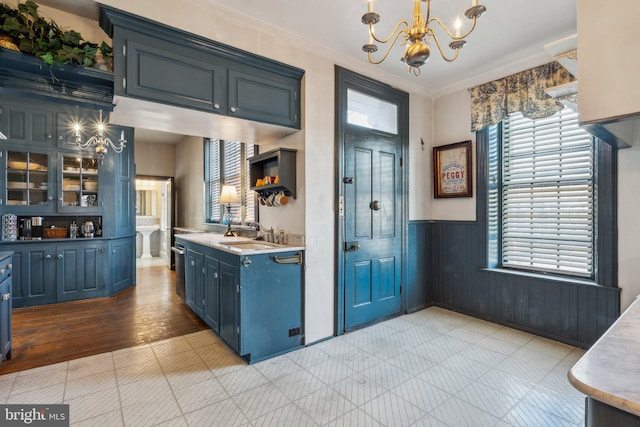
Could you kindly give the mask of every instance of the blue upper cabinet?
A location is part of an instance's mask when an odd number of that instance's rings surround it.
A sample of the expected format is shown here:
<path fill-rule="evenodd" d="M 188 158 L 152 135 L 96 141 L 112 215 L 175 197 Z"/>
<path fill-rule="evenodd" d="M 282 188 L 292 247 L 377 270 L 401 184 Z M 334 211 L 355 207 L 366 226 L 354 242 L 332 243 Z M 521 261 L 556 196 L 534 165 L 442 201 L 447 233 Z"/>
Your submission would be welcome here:
<path fill-rule="evenodd" d="M 0 105 L 0 131 L 5 136 L 7 141 L 18 143 L 28 143 L 34 145 L 51 146 L 54 136 L 54 114 L 50 111 L 38 108 L 28 104 L 9 104 L 3 101 Z"/>
<path fill-rule="evenodd" d="M 159 39 L 150 38 L 130 31 L 124 31 L 126 40 L 119 51 L 126 64 L 126 76 L 115 84 L 128 96 L 216 113 L 225 113 L 227 108 L 225 89 L 227 69 L 220 60 L 203 61 L 197 50 Z"/>
<path fill-rule="evenodd" d="M 295 128 L 300 128 L 299 114 L 300 108 L 299 98 L 300 82 L 296 79 L 270 73 L 260 69 L 247 69 L 243 71 L 230 69 L 228 73 L 228 93 L 229 115 L 235 117 L 267 123 L 280 125 Z"/>
<path fill-rule="evenodd" d="M 303 70 L 244 51 L 137 16 L 105 6 L 101 6 L 100 25 L 113 40 L 114 52 L 114 91 L 116 95 L 155 102 L 300 130 L 300 93 Z"/>

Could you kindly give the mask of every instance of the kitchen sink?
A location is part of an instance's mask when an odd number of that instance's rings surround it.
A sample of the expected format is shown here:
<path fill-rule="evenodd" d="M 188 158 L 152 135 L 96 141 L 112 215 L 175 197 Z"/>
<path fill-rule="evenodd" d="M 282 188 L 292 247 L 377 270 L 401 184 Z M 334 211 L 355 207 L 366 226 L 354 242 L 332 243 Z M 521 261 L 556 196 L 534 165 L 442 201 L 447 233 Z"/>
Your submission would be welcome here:
<path fill-rule="evenodd" d="M 222 245 L 224 245 L 235 248 L 248 250 L 249 249 L 260 250 L 267 249 L 271 249 L 275 247 L 279 247 L 278 245 L 266 243 L 251 241 L 240 241 L 238 242 L 221 242 Z"/>

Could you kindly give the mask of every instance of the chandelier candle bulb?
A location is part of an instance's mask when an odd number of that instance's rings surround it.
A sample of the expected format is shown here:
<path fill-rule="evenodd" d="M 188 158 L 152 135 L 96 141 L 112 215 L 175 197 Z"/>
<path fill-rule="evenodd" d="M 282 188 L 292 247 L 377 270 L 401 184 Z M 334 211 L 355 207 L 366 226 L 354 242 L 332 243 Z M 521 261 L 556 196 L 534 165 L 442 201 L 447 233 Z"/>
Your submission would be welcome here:
<path fill-rule="evenodd" d="M 373 12 L 373 0 L 368 0 L 368 11 L 369 13 Z M 475 0 L 474 0 L 474 1 L 478 2 Z"/>
<path fill-rule="evenodd" d="M 456 37 L 460 37 L 461 27 L 462 24 L 460 18 L 458 17 L 456 17 L 455 25 L 455 35 Z"/>

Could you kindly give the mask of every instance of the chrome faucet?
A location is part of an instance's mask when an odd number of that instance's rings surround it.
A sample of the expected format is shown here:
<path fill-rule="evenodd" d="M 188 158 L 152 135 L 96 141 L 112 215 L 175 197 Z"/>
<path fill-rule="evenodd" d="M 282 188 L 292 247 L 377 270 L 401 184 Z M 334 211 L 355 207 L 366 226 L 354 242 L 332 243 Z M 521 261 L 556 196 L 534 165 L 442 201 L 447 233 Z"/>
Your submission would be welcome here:
<path fill-rule="evenodd" d="M 248 228 L 256 230 L 258 237 L 261 231 L 266 234 L 265 239 L 269 242 L 274 243 L 278 243 L 279 238 L 275 234 L 273 227 L 271 227 L 268 229 L 263 226 L 258 222 L 252 222 L 248 224 Z"/>

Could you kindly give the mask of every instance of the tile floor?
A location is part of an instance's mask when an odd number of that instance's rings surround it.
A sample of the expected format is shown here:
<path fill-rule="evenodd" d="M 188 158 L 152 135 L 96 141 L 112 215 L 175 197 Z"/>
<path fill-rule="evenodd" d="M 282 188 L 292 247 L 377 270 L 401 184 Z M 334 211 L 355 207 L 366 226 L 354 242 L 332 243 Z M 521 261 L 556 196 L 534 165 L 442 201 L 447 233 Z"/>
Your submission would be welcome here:
<path fill-rule="evenodd" d="M 419 312 L 397 318 L 259 363 L 248 366 L 209 330 L 150 344 L 6 375 L 0 377 L 0 403 L 69 403 L 72 426 L 286 426 L 536 426 L 583 426 L 583 395 L 571 387 L 566 378 L 567 371 L 583 354 L 584 350 L 438 308 L 429 308 Z"/>

